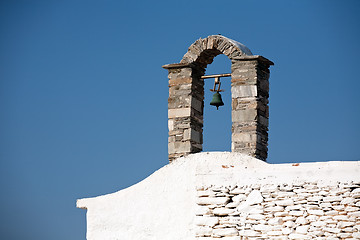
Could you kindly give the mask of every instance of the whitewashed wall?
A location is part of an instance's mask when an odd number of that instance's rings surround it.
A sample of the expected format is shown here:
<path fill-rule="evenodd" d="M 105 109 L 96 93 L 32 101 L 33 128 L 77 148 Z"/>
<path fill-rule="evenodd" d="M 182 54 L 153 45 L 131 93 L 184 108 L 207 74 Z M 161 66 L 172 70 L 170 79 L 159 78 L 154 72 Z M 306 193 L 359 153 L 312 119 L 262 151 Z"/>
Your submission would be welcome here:
<path fill-rule="evenodd" d="M 156 240 L 174 240 L 195 239 L 204 240 L 221 238 L 225 240 L 256 239 L 360 239 L 360 162 L 328 162 L 272 165 L 248 156 L 237 153 L 200 153 L 181 158 L 162 168 L 138 184 L 118 192 L 93 198 L 81 199 L 77 201 L 77 207 L 87 209 L 87 240 L 96 240 L 119 239 L 126 240 Z"/>

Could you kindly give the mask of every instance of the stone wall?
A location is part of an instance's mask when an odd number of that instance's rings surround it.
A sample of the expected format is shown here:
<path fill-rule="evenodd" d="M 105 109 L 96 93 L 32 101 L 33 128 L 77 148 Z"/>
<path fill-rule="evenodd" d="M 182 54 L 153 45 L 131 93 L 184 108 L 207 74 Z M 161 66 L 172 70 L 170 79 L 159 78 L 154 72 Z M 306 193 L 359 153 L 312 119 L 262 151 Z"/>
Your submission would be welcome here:
<path fill-rule="evenodd" d="M 200 78 L 204 75 L 207 65 L 212 63 L 214 57 L 220 54 L 226 55 L 231 61 L 231 69 L 232 119 L 232 144 L 231 148 L 233 152 L 241 152 L 265 161 L 267 157 L 268 125 L 269 67 L 274 64 L 264 57 L 256 55 L 252 55 L 251 51 L 245 46 L 235 41 L 219 35 L 214 35 L 204 39 L 200 39 L 190 46 L 180 63 L 165 65 L 162 67 L 168 70 L 169 86 L 168 111 L 169 125 L 168 151 L 170 162 L 175 159 L 193 153 L 202 151 L 203 135 L 204 79 Z"/>
<path fill-rule="evenodd" d="M 276 184 L 224 187 L 198 187 L 197 192 L 198 197 L 195 223 L 197 227 L 196 235 L 197 239 L 225 239 L 229 240 L 252 239 L 360 239 L 360 183 L 338 183 L 330 186 L 320 185 L 315 182 L 300 182 L 296 184 Z"/>
<path fill-rule="evenodd" d="M 244 154 L 224 152 L 203 152 L 179 158 L 155 172 L 144 180 L 128 188 L 106 195 L 78 200 L 77 207 L 87 209 L 87 240 L 137 239 L 156 240 L 209 240 L 213 239 L 230 240 L 255 239 L 360 239 L 360 161 L 346 161 L 290 164 L 270 164 Z"/>

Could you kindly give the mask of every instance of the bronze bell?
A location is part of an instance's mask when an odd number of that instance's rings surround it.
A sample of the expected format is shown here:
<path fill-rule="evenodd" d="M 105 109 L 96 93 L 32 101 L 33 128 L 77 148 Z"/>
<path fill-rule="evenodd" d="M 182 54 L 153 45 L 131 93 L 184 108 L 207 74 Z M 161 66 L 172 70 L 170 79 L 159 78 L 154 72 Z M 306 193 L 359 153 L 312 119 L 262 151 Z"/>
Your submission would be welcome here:
<path fill-rule="evenodd" d="M 210 105 L 216 106 L 217 107 L 217 111 L 219 106 L 223 106 L 224 104 L 222 100 L 222 98 L 219 92 L 215 92 L 213 96 L 213 98 L 211 102 L 210 101 Z"/>

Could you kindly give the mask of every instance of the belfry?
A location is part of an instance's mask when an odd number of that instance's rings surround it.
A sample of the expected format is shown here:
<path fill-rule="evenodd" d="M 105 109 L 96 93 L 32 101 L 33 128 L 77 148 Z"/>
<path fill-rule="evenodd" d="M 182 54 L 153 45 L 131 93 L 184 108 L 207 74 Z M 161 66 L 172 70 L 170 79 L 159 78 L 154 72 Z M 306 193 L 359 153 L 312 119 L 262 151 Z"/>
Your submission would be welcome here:
<path fill-rule="evenodd" d="M 162 67 L 168 70 L 169 86 L 168 113 L 168 122 L 169 132 L 168 145 L 169 161 L 182 156 L 202 151 L 203 135 L 204 83 L 206 66 L 211 63 L 218 54 L 225 54 L 231 61 L 231 84 L 232 106 L 232 141 L 231 148 L 232 152 L 240 152 L 257 158 L 266 161 L 267 155 L 269 111 L 268 107 L 269 87 L 269 67 L 274 63 L 260 55 L 255 55 L 243 44 L 220 35 L 214 35 L 195 41 L 190 47 L 179 63 L 165 65 Z M 216 102 L 221 96 L 215 94 Z"/>

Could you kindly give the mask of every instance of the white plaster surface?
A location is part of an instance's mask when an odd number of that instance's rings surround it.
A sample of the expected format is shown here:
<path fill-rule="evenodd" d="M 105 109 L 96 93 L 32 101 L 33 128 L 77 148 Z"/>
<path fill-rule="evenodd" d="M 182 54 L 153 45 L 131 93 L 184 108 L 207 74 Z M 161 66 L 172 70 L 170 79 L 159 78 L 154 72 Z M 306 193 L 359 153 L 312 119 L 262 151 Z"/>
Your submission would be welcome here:
<path fill-rule="evenodd" d="M 196 191 L 194 186 L 195 180 L 195 172 L 194 163 L 191 164 L 183 159 L 180 161 L 175 161 L 157 171 L 141 182 L 123 190 L 110 194 L 93 198 L 81 199 L 77 201 L 77 207 L 87 209 L 87 240 L 113 240 L 117 239 L 126 240 L 131 240 L 192 239 L 194 232 L 192 225 L 194 214 Z"/>
<path fill-rule="evenodd" d="M 219 152 L 208 153 L 204 152 L 177 159 L 157 171 L 141 182 L 118 192 L 97 197 L 77 200 L 77 207 L 87 209 L 87 240 L 112 240 L 116 239 L 127 240 L 181 240 L 194 239 L 195 233 L 195 216 L 197 196 L 197 190 L 203 186 L 232 186 L 237 185 L 291 183 L 310 181 L 326 185 L 336 184 L 338 182 L 360 182 L 360 161 L 345 161 L 290 164 L 268 164 L 259 160 L 239 153 Z M 256 202 L 263 200 L 255 192 L 251 199 Z"/>

